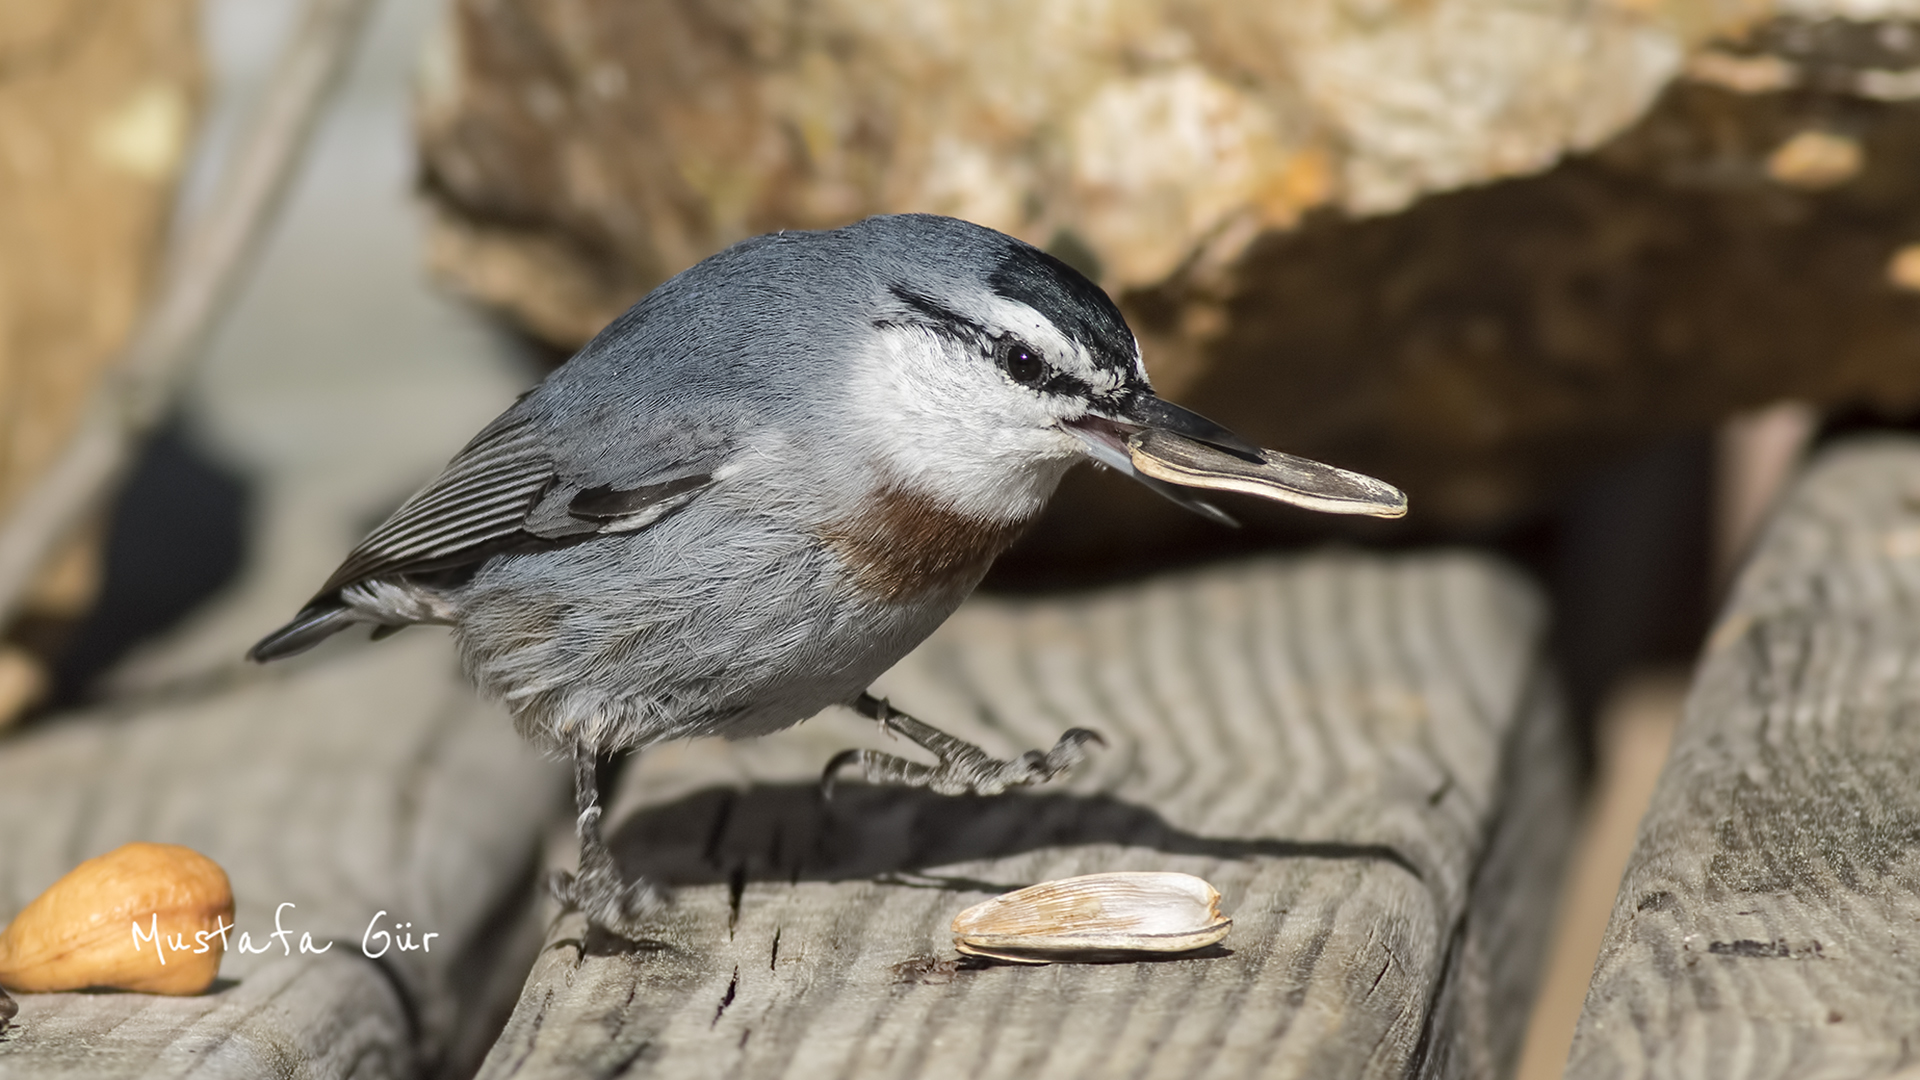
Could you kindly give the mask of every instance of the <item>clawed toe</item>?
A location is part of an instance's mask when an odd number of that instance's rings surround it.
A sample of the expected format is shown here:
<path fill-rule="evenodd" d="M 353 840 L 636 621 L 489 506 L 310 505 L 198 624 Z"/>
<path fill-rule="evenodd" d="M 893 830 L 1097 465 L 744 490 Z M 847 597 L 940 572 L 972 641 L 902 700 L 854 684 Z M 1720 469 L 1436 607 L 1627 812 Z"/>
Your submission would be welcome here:
<path fill-rule="evenodd" d="M 1106 739 L 1095 730 L 1073 727 L 1062 735 L 1051 750 L 1044 755 L 1043 764 L 1048 779 L 1077 767 L 1089 757 L 1088 745 L 1093 744 L 1104 748 L 1107 744 Z"/>
<path fill-rule="evenodd" d="M 934 781 L 940 769 L 877 751 L 856 749 L 838 752 L 827 764 L 819 781 L 823 798 L 831 799 L 839 775 L 848 765 L 859 765 L 861 777 L 871 784 L 891 786 L 932 787 L 939 790 Z"/>
<path fill-rule="evenodd" d="M 875 698 L 865 698 L 855 706 L 888 728 L 932 752 L 939 761 L 931 766 L 873 750 L 846 750 L 832 757 L 821 778 L 822 793 L 830 798 L 837 775 L 849 765 L 858 765 L 865 780 L 875 784 L 923 787 L 943 795 L 973 794 L 994 796 L 1012 788 L 1046 782 L 1086 761 L 1088 744 L 1106 745 L 1103 737 L 1090 729 L 1074 728 L 1064 733 L 1049 752 L 1029 751 L 1010 761 L 995 759 L 979 748 L 935 729 Z"/>
<path fill-rule="evenodd" d="M 612 867 L 590 867 L 577 874 L 557 870 L 548 877 L 548 890 L 565 910 L 579 910 L 591 924 L 628 940 L 640 940 L 643 921 L 661 913 L 666 907 L 666 897 L 646 880 L 623 881 Z"/>

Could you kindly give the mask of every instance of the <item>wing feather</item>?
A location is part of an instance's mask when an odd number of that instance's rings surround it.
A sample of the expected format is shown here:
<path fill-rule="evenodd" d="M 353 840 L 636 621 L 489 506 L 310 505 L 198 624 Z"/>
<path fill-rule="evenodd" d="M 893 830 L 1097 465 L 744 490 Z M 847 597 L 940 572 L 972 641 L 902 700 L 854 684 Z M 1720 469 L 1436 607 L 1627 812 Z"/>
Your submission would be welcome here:
<path fill-rule="evenodd" d="M 509 414 L 482 432 L 433 481 L 406 502 L 352 550 L 316 596 L 318 602 L 357 582 L 472 563 L 515 545 L 573 542 L 596 534 L 628 531 L 647 526 L 685 505 L 713 482 L 712 471 L 725 448 L 718 440 L 695 443 L 668 436 L 665 454 L 638 456 L 647 466 L 630 486 L 606 482 L 590 485 L 571 476 L 580 462 L 559 462 L 533 424 Z"/>
<path fill-rule="evenodd" d="M 347 558 L 320 590 L 323 596 L 356 582 L 440 563 L 464 551 L 476 549 L 523 532 L 529 510 L 556 478 L 555 464 L 542 449 L 536 433 L 524 425 L 510 424 L 486 430 L 456 457 L 441 475 L 405 503 L 349 553 Z"/>

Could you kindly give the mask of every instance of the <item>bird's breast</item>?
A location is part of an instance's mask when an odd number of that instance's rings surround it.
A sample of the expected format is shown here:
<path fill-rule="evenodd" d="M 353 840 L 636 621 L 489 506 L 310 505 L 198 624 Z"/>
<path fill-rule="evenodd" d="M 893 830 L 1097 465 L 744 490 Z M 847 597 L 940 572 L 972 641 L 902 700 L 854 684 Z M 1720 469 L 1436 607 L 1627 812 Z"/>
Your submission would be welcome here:
<path fill-rule="evenodd" d="M 1034 516 L 998 521 L 962 514 L 936 498 L 899 486 L 885 486 L 868 495 L 851 515 L 832 521 L 818 532 L 824 542 L 839 556 L 859 591 L 888 602 L 903 603 L 964 594 L 980 580 L 994 559 L 1015 541 Z"/>

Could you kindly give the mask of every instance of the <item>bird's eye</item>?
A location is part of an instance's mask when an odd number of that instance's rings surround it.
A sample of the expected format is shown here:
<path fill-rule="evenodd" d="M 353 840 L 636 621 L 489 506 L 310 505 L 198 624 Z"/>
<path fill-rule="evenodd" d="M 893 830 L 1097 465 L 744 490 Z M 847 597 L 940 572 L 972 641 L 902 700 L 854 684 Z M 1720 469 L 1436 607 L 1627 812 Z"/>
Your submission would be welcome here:
<path fill-rule="evenodd" d="M 1014 381 L 1023 385 L 1033 386 L 1042 382 L 1047 372 L 1046 365 L 1037 351 L 1017 340 L 1010 337 L 1001 340 L 998 348 L 1001 366 Z"/>

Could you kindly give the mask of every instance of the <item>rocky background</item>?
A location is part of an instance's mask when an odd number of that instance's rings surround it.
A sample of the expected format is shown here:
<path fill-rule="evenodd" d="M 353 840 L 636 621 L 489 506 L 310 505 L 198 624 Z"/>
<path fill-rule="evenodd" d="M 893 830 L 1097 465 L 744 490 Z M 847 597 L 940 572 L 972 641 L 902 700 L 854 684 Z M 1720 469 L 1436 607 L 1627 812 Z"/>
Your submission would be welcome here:
<path fill-rule="evenodd" d="M 1084 469 L 999 576 L 1031 582 L 1098 576 L 1201 551 L 1341 528 L 1364 539 L 1479 538 L 1531 519 L 1596 471 L 1780 398 L 1898 418 L 1920 409 L 1920 122 L 1920 6 L 1870 0 L 1563 3 L 1499 0 L 1245 2 L 1241 0 L 685 2 L 459 0 L 423 66 L 417 118 L 436 272 L 568 351 L 657 281 L 737 239 L 779 227 L 829 227 L 875 212 L 929 210 L 965 216 L 1043 245 L 1086 270 L 1122 300 L 1161 389 L 1266 444 L 1375 473 L 1408 489 L 1414 515 L 1397 527 L 1327 526 L 1283 509 L 1235 505 L 1256 527 L 1237 539 Z"/>

